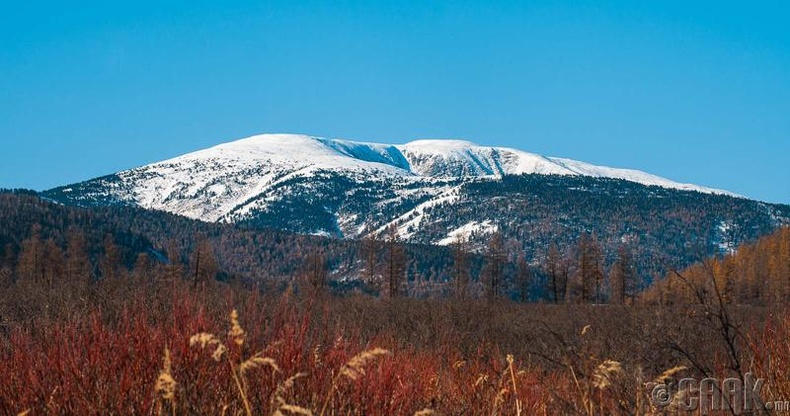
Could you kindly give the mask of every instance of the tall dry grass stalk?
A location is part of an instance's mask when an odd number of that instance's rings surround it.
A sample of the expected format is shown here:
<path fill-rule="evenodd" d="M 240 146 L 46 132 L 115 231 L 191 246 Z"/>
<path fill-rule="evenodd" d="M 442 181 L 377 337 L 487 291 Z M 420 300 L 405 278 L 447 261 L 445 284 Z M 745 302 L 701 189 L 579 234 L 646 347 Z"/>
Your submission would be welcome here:
<path fill-rule="evenodd" d="M 515 399 L 515 415 L 520 416 L 522 412 L 522 407 L 521 402 L 518 397 L 518 392 L 515 374 L 513 367 L 514 359 L 513 355 L 508 354 L 506 358 L 508 363 L 508 368 L 510 376 L 512 383 L 513 391 Z"/>
<path fill-rule="evenodd" d="M 155 390 L 159 394 L 161 399 L 158 406 L 158 414 L 161 415 L 163 408 L 163 402 L 169 403 L 172 414 L 176 415 L 176 407 L 175 396 L 177 383 L 176 382 L 172 375 L 172 365 L 169 348 L 165 348 L 163 363 L 163 367 L 157 379 L 155 386 Z"/>
<path fill-rule="evenodd" d="M 289 404 L 285 398 L 287 391 L 293 388 L 295 380 L 305 376 L 305 373 L 298 373 L 278 384 L 270 402 L 271 406 L 274 409 L 273 416 L 284 416 L 284 412 L 306 416 L 313 416 L 313 412 L 311 410 L 295 405 Z"/>
<path fill-rule="evenodd" d="M 356 380 L 361 376 L 365 374 L 365 366 L 370 362 L 379 357 L 391 354 L 388 350 L 380 348 L 373 349 L 364 351 L 353 357 L 341 367 L 340 371 L 333 377 L 331 385 L 325 397 L 320 415 L 324 416 L 332 398 L 332 394 L 337 387 L 340 378 L 344 376 L 352 380 Z"/>
<path fill-rule="evenodd" d="M 665 371 L 656 378 L 653 382 L 656 383 L 663 383 L 667 381 L 676 374 L 687 369 L 687 366 L 676 366 Z"/>
<path fill-rule="evenodd" d="M 198 346 L 202 349 L 209 347 L 213 348 L 212 358 L 217 361 L 225 357 L 230 368 L 233 380 L 247 416 L 253 416 L 252 408 L 249 400 L 247 382 L 245 375 L 249 370 L 266 366 L 271 367 L 274 373 L 280 371 L 274 359 L 265 356 L 259 352 L 248 358 L 244 359 L 240 351 L 236 354 L 239 358 L 234 358 L 229 352 L 232 347 L 238 350 L 243 346 L 246 333 L 240 325 L 237 312 L 234 308 L 230 315 L 230 328 L 228 332 L 229 344 L 223 344 L 219 338 L 209 333 L 200 333 L 193 335 L 190 339 L 190 346 Z"/>
<path fill-rule="evenodd" d="M 620 374 L 623 372 L 621 363 L 613 360 L 606 360 L 600 363 L 593 374 L 593 379 L 592 386 L 600 390 L 605 389 L 611 386 L 613 381 L 613 377 Z"/>
<path fill-rule="evenodd" d="M 391 354 L 387 349 L 375 348 L 363 352 L 355 356 L 340 368 L 340 375 L 345 376 L 352 380 L 356 380 L 361 376 L 365 374 L 365 366 L 371 361 L 372 361 L 378 357 Z"/>

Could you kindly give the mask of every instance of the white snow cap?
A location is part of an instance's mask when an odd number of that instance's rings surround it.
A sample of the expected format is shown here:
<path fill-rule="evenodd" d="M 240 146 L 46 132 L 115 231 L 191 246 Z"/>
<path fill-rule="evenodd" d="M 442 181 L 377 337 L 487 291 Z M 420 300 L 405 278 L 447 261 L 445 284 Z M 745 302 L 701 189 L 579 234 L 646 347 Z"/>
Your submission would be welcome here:
<path fill-rule="evenodd" d="M 285 167 L 314 170 L 345 170 L 433 178 L 481 177 L 498 177 L 504 175 L 535 174 L 575 175 L 603 178 L 621 179 L 646 185 L 655 185 L 667 188 L 717 194 L 735 195 L 726 191 L 690 184 L 680 183 L 638 170 L 604 167 L 568 159 L 544 156 L 506 147 L 481 146 L 467 140 L 441 139 L 420 139 L 401 145 L 394 145 L 343 140 L 296 134 L 261 134 L 219 145 L 156 164 L 157 165 L 203 159 L 232 161 L 236 164 Z"/>
<path fill-rule="evenodd" d="M 265 210 L 268 205 L 282 196 L 278 193 L 282 186 L 300 182 L 309 186 L 315 176 L 335 173 L 351 181 L 363 183 L 372 181 L 386 183 L 400 196 L 422 192 L 434 196 L 415 209 L 427 208 L 431 204 L 450 201 L 457 197 L 455 188 L 466 179 L 483 178 L 495 180 L 505 175 L 534 174 L 574 175 L 621 179 L 646 185 L 708 193 L 734 195 L 727 192 L 695 185 L 679 183 L 640 171 L 602 167 L 567 159 L 547 157 L 510 148 L 483 146 L 460 140 L 418 140 L 400 145 L 359 142 L 293 134 L 262 134 L 234 141 L 119 173 L 122 184 L 108 184 L 119 192 L 117 197 L 150 209 L 162 210 L 208 221 L 233 221 L 258 210 Z M 404 220 L 416 228 L 423 217 L 416 214 Z M 404 228 L 404 235 L 411 233 Z"/>

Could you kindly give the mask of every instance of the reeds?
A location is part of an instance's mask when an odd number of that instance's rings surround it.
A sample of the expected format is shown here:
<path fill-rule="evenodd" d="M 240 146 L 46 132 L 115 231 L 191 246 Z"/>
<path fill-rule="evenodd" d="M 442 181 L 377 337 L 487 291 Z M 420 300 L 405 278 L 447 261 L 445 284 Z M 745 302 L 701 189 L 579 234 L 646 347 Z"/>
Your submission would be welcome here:
<path fill-rule="evenodd" d="M 0 335 L 0 414 L 130 414 L 320 415 L 447 414 L 525 415 L 540 414 L 648 414 L 649 398 L 642 381 L 667 382 L 685 372 L 697 374 L 682 358 L 670 357 L 659 362 L 637 362 L 628 355 L 639 340 L 633 336 L 618 340 L 601 334 L 607 329 L 605 320 L 571 320 L 564 330 L 560 321 L 553 330 L 564 339 L 550 344 L 551 335 L 539 338 L 545 350 L 508 352 L 514 344 L 481 326 L 482 341 L 470 346 L 444 315 L 465 313 L 444 304 L 403 300 L 422 309 L 392 314 L 393 326 L 388 328 L 375 301 L 316 303 L 294 297 L 286 299 L 227 289 L 210 295 L 168 281 L 167 292 L 158 287 L 132 288 L 116 310 L 109 301 L 89 313 L 32 321 Z M 790 364 L 790 319 L 779 314 L 768 326 L 748 330 L 755 375 L 767 377 L 766 392 L 777 397 L 790 392 L 790 378 L 783 369 Z M 467 303 L 469 320 L 493 325 L 506 320 L 514 329 L 523 325 L 514 309 L 506 305 L 490 310 Z M 410 338 L 404 342 L 405 331 L 428 334 L 434 338 Z M 545 308 L 556 317 L 566 309 Z M 412 313 L 422 320 L 406 319 Z"/>

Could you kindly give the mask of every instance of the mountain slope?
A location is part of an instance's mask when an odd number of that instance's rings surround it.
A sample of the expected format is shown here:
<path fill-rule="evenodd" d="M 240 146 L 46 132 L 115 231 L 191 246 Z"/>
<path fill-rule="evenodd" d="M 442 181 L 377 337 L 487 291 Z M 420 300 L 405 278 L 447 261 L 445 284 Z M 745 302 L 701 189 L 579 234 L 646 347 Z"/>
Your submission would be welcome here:
<path fill-rule="evenodd" d="M 621 179 L 643 184 L 708 193 L 726 194 L 726 192 L 698 186 L 678 183 L 639 171 L 601 167 L 567 159 L 549 158 L 512 149 L 478 146 L 469 142 L 450 140 L 420 140 L 401 145 L 391 145 L 334 140 L 298 135 L 261 135 L 239 140 L 79 184 L 52 190 L 61 198 L 77 204 L 126 203 L 209 221 L 235 222 L 249 217 L 259 210 L 265 210 L 279 199 L 277 189 L 297 178 L 306 180 L 323 175 L 342 176 L 364 187 L 366 183 L 379 187 L 383 181 L 396 188 L 407 188 L 399 197 L 412 201 L 409 189 L 418 187 L 437 196 L 444 193 L 443 187 L 446 182 L 464 182 L 474 178 L 494 179 L 506 175 L 534 174 L 574 175 Z"/>
<path fill-rule="evenodd" d="M 696 185 L 679 183 L 637 170 L 612 168 L 594 165 L 569 159 L 542 156 L 510 148 L 479 146 L 471 142 L 451 140 L 417 140 L 398 147 L 410 162 L 413 172 L 422 176 L 435 177 L 490 177 L 494 176 L 532 174 L 553 175 L 576 175 L 600 178 L 620 179 L 647 185 L 653 185 L 673 189 L 694 191 L 706 193 L 734 195 L 729 192 Z"/>
<path fill-rule="evenodd" d="M 509 148 L 487 147 L 456 140 L 420 140 L 401 145 L 366 143 L 294 135 L 262 135 L 239 140 L 145 166 L 43 192 L 46 197 L 65 204 L 84 206 L 128 205 L 169 212 L 204 221 L 237 224 L 244 227 L 280 229 L 293 232 L 346 238 L 381 237 L 393 225 L 402 241 L 445 245 L 464 235 L 472 239 L 472 246 L 481 249 L 495 229 L 505 234 L 511 253 L 526 253 L 535 262 L 540 260 L 552 241 L 570 252 L 577 237 L 584 232 L 595 233 L 604 245 L 609 261 L 620 245 L 632 245 L 645 274 L 659 273 L 665 263 L 679 268 L 704 256 L 732 249 L 743 241 L 750 241 L 790 222 L 790 207 L 753 201 L 714 189 L 675 182 L 639 171 L 602 167 L 566 159 L 541 156 Z"/>

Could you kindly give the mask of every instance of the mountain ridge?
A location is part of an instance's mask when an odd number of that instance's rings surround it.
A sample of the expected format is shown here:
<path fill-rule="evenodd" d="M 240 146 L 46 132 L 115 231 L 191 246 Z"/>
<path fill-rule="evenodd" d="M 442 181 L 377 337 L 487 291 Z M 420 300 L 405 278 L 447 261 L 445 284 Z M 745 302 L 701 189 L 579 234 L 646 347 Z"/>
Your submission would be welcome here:
<path fill-rule="evenodd" d="M 508 175 L 538 174 L 620 179 L 646 185 L 689 191 L 736 196 L 726 191 L 676 182 L 637 170 L 611 168 L 568 159 L 549 157 L 505 147 L 481 146 L 466 140 L 436 139 L 421 139 L 398 145 L 354 141 L 293 134 L 263 134 L 240 139 L 70 186 L 59 187 L 49 191 L 75 204 L 103 202 L 131 204 L 212 222 L 238 222 L 246 219 L 284 197 L 277 190 L 297 179 L 309 182 L 317 176 L 338 176 L 369 188 L 392 187 L 397 195 L 391 198 L 404 198 L 416 207 L 432 203 L 421 196 L 412 197 L 421 192 L 433 197 L 435 204 L 452 197 L 452 188 L 476 180 L 497 180 Z M 361 233 L 339 224 L 336 230 L 313 230 L 314 232 L 361 237 Z M 417 214 L 408 210 L 399 213 L 398 218 Z"/>
<path fill-rule="evenodd" d="M 790 206 L 750 200 L 717 190 L 699 191 L 692 185 L 677 184 L 642 172 L 596 166 L 567 159 L 551 158 L 506 148 L 479 146 L 467 141 L 423 140 L 397 145 L 357 142 L 300 135 L 265 135 L 246 138 L 141 167 L 42 192 L 42 196 L 67 205 L 90 206 L 129 205 L 171 213 L 207 222 L 227 223 L 248 228 L 272 228 L 295 233 L 320 235 L 343 239 L 386 238 L 393 226 L 400 241 L 426 245 L 448 245 L 460 238 L 469 239 L 472 250 L 483 250 L 493 232 L 503 233 L 512 254 L 527 253 L 531 259 L 542 259 L 552 242 L 570 249 L 581 234 L 593 234 L 600 240 L 608 257 L 617 254 L 619 245 L 628 245 L 635 251 L 646 276 L 663 273 L 664 262 L 679 267 L 695 262 L 694 254 L 711 255 L 726 252 L 790 222 Z"/>
<path fill-rule="evenodd" d="M 388 144 L 327 138 L 298 134 L 260 134 L 221 144 L 164 161 L 160 163 L 216 150 L 220 152 L 237 147 L 251 152 L 262 145 L 291 146 L 295 145 L 309 147 L 314 143 L 318 143 L 345 156 L 364 162 L 385 164 L 423 177 L 478 177 L 527 174 L 544 174 L 577 175 L 621 179 L 648 185 L 653 185 L 682 190 L 691 190 L 707 193 L 716 193 L 738 196 L 728 191 L 702 186 L 677 182 L 635 169 L 600 166 L 566 158 L 545 156 L 509 147 L 479 145 L 471 141 L 452 139 L 417 139 L 404 144 Z M 284 149 L 296 153 L 302 149 Z M 437 160 L 445 163 L 436 167 Z M 447 173 L 448 165 L 451 172 Z"/>

